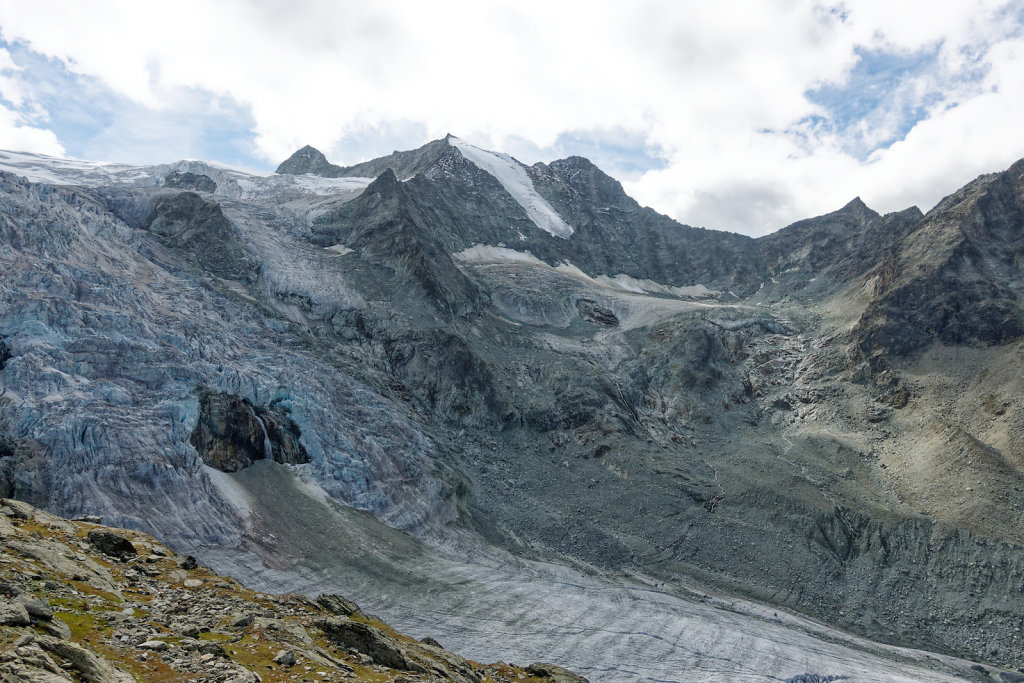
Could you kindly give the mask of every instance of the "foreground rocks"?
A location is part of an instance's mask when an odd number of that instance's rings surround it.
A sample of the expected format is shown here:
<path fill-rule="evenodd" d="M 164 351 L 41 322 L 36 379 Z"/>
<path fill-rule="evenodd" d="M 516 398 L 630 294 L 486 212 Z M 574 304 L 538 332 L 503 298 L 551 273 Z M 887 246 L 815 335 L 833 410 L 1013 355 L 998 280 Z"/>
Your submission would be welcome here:
<path fill-rule="evenodd" d="M 342 596 L 325 594 L 314 600 L 298 595 L 259 594 L 183 558 L 142 532 L 106 529 L 89 522 L 65 520 L 17 501 L 2 500 L 0 518 L 0 681 L 118 683 L 137 681 L 209 681 L 243 683 L 282 681 L 449 681 L 467 683 L 523 681 L 586 682 L 582 678 L 551 664 L 535 664 L 526 669 L 506 664 L 481 665 L 444 650 L 432 639 L 416 640 L 398 633 Z"/>

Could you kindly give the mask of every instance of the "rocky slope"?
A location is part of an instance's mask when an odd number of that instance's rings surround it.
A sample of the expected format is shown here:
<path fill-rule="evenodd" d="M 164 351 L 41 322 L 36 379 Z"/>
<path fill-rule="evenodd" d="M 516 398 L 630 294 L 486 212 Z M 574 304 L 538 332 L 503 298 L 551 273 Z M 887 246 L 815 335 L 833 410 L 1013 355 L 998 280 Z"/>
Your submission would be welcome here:
<path fill-rule="evenodd" d="M 552 664 L 536 663 L 524 668 L 502 663 L 481 666 L 447 651 L 430 637 L 419 641 L 398 633 L 344 597 L 329 593 L 312 599 L 301 595 L 271 595 L 255 592 L 202 566 L 191 556 L 180 556 L 145 533 L 106 528 L 92 521 L 68 521 L 14 500 L 0 500 L 0 675 L 3 681 L 125 683 L 132 681 L 230 681 L 234 683 L 304 680 L 329 681 L 448 681 L 470 683 L 523 681 L 561 683 L 583 683 L 587 680 Z"/>
<path fill-rule="evenodd" d="M 1024 526 L 1020 312 L 1021 167 L 980 178 L 923 216 L 916 208 L 882 217 L 859 201 L 759 240 L 684 226 L 634 203 L 616 182 L 581 157 L 528 167 L 450 137 L 345 170 L 306 148 L 267 177 L 195 162 L 132 169 L 4 153 L 0 231 L 0 471 L 5 493 L 68 515 L 98 514 L 120 526 L 142 529 L 251 583 L 286 590 L 357 586 L 360 603 L 395 594 L 456 624 L 444 635 L 465 650 L 539 642 L 538 633 L 558 634 L 567 662 L 594 680 L 789 678 L 811 671 L 871 680 L 885 671 L 904 680 L 987 676 L 954 655 L 994 673 L 1024 666 Z M 576 593 L 578 629 L 563 628 L 554 610 L 513 608 L 508 586 L 531 586 L 555 605 L 571 583 L 620 603 Z M 633 627 L 651 613 L 667 633 L 679 622 L 719 630 L 719 639 L 653 638 Z M 782 626 L 752 606 L 696 607 L 724 591 L 771 605 Z M 612 619 L 637 647 L 618 649 L 603 640 Z M 881 642 L 942 653 L 945 658 L 866 644 L 831 627 Z M 391 613 L 401 626 L 419 620 L 412 608 Z M 579 573 L 568 579 L 538 568 L 548 564 Z M 497 595 L 486 603 L 464 599 L 475 592 Z"/>

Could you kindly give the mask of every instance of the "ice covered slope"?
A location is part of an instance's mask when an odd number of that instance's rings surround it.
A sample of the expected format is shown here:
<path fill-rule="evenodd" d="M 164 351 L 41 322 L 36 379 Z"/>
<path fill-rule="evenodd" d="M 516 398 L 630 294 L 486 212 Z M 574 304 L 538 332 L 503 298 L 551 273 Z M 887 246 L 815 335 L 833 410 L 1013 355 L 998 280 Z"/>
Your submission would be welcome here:
<path fill-rule="evenodd" d="M 543 230 L 558 237 L 567 238 L 575 232 L 558 214 L 550 204 L 537 192 L 524 167 L 509 155 L 491 152 L 481 149 L 453 136 L 447 139 L 469 160 L 495 177 L 509 194 L 520 204 L 534 223 Z"/>

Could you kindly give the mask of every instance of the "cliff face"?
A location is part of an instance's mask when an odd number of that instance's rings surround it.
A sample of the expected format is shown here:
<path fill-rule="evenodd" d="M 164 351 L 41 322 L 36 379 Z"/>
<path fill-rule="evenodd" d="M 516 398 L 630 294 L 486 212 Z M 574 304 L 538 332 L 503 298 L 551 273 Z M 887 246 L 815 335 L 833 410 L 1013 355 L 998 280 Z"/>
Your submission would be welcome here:
<path fill-rule="evenodd" d="M 547 634 L 513 588 L 494 589 L 494 568 L 534 560 L 647 578 L 676 592 L 690 579 L 815 618 L 872 639 L 1019 668 L 1024 570 L 1024 422 L 1019 259 L 1022 229 L 1021 166 L 973 182 L 924 216 L 915 208 L 882 217 L 858 200 L 759 240 L 681 225 L 635 203 L 614 180 L 581 157 L 530 166 L 447 139 L 344 170 L 302 149 L 280 174 L 260 178 L 193 161 L 124 174 L 76 167 L 56 186 L 0 174 L 0 485 L 2 492 L 68 515 L 99 514 L 115 525 L 143 529 L 247 578 L 286 588 L 307 587 L 336 571 L 368 592 L 405 589 L 409 603 L 451 590 L 496 590 L 485 611 L 460 621 L 457 595 L 443 613 L 466 644 L 494 643 L 489 631 Z M 630 631 L 639 644 L 628 653 L 601 641 L 598 604 L 567 639 L 579 663 L 612 677 L 639 666 L 652 678 L 671 670 L 656 638 Z M 740 657 L 743 628 L 731 624 L 692 661 L 715 659 L 754 673 L 796 661 L 844 672 L 861 665 L 848 652 L 815 659 L 791 644 Z M 622 618 L 639 619 L 652 605 L 637 600 Z"/>
<path fill-rule="evenodd" d="M 858 325 L 862 348 L 867 352 L 881 351 L 903 356 L 928 347 L 936 340 L 949 345 L 980 345 L 1003 344 L 1024 336 L 1024 310 L 1021 305 L 1024 283 L 1021 263 L 1024 256 L 1024 160 L 1001 173 L 981 177 L 945 199 L 931 211 L 893 251 L 891 261 L 878 271 L 873 284 L 877 294 Z"/>

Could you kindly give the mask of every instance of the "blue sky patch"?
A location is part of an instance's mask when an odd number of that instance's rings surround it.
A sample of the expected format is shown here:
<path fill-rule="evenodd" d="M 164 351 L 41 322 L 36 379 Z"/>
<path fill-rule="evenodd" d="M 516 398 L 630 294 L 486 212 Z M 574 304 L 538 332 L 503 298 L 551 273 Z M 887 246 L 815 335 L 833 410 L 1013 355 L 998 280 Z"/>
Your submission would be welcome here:
<path fill-rule="evenodd" d="M 198 89 L 177 89 L 167 107 L 152 110 L 115 92 L 96 79 L 72 73 L 61 61 L 47 58 L 18 43 L 0 42 L 0 47 L 6 48 L 21 71 L 11 73 L 31 99 L 49 115 L 45 120 L 33 122 L 55 132 L 70 157 L 142 164 L 165 163 L 185 158 L 208 159 L 228 164 L 260 169 L 272 168 L 271 164 L 255 155 L 254 133 L 255 122 L 248 108 L 231 99 Z M 31 107 L 23 106 L 20 113 L 31 115 Z"/>
<path fill-rule="evenodd" d="M 807 92 L 808 100 L 824 109 L 825 117 L 807 117 L 794 128 L 833 132 L 839 135 L 847 152 L 860 159 L 865 159 L 873 152 L 904 138 L 916 124 L 927 117 L 931 108 L 942 101 L 949 83 L 939 72 L 938 58 L 939 44 L 917 52 L 905 53 L 857 48 L 858 60 L 844 83 L 828 84 Z M 960 80 L 980 79 L 983 75 L 979 66 L 959 75 Z"/>

